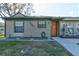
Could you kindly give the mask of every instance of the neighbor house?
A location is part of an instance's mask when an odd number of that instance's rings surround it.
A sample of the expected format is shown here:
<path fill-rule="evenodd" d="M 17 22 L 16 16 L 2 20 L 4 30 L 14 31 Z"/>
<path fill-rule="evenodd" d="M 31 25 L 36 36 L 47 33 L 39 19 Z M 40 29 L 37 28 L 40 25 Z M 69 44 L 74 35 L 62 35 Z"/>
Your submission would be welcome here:
<path fill-rule="evenodd" d="M 5 29 L 4 31 L 5 26 L 4 28 L 4 23 L 2 22 L 0 22 L 0 34 L 4 34 Z"/>
<path fill-rule="evenodd" d="M 48 17 L 44 16 L 26 16 L 20 13 L 18 13 L 16 14 L 11 17 L 4 17 L 5 21 L 5 36 L 14 37 L 29 37 L 34 38 L 32 37 L 36 38 L 35 37 L 39 38 L 41 37 L 44 38 L 42 37 L 47 38 L 51 36 L 58 36 L 58 30 L 57 30 L 59 22 L 58 22 L 60 18 L 58 17 L 52 17 L 46 16 Z"/>

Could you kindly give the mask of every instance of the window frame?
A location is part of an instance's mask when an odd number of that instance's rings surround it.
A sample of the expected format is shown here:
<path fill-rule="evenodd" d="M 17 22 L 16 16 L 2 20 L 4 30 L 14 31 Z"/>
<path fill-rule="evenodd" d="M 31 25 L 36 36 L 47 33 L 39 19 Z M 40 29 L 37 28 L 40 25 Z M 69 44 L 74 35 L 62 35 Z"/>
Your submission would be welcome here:
<path fill-rule="evenodd" d="M 46 28 L 46 21 L 44 20 L 39 20 L 37 23 L 37 27 L 40 28 Z"/>
<path fill-rule="evenodd" d="M 19 20 L 15 20 L 14 23 L 14 33 L 24 33 L 24 21 Z M 16 26 L 16 22 L 19 22 L 17 21 L 23 22 L 23 27 L 22 25 L 23 29 L 21 29 L 21 31 L 16 30 L 17 27 L 22 27 L 20 26 Z"/>

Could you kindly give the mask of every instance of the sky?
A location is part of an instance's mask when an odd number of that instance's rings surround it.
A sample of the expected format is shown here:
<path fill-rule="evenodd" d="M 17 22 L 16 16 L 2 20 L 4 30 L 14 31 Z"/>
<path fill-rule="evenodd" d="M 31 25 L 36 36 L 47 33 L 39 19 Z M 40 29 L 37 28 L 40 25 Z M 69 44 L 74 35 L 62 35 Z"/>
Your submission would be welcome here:
<path fill-rule="evenodd" d="M 34 7 L 36 13 L 35 13 L 32 15 L 39 16 L 54 16 L 59 17 L 57 16 L 66 17 L 78 17 L 79 15 L 79 3 L 36 3 L 35 2 Z M 0 22 L 3 22 L 3 20 L 0 20 Z"/>
<path fill-rule="evenodd" d="M 34 4 L 36 12 L 36 15 L 49 16 L 61 16 L 70 17 L 68 16 L 77 17 L 79 16 L 79 3 L 42 3 L 38 4 Z"/>

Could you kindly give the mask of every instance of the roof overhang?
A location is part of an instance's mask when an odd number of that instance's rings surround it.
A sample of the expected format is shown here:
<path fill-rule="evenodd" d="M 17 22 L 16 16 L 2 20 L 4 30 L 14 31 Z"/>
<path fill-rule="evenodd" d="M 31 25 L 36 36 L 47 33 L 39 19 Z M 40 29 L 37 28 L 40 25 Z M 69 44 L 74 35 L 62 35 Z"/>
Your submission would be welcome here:
<path fill-rule="evenodd" d="M 47 17 L 43 16 L 41 17 L 35 16 L 29 16 L 25 17 L 2 17 L 2 19 L 7 20 L 17 20 L 15 19 L 20 20 L 62 20 L 62 18 L 58 17 L 49 17 L 45 16 Z"/>
<path fill-rule="evenodd" d="M 62 20 L 79 20 L 79 17 L 62 17 Z"/>

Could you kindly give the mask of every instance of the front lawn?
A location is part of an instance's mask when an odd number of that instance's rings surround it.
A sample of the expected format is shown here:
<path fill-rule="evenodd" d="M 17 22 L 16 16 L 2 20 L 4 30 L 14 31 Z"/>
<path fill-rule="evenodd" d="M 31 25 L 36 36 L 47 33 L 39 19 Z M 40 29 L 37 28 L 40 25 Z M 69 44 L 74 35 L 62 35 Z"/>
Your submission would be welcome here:
<path fill-rule="evenodd" d="M 44 56 L 42 55 L 47 56 L 68 56 L 72 55 L 57 43 L 58 42 L 52 41 L 22 41 L 13 40 L 9 41 L 0 41 L 0 55 L 1 55 L 5 56 L 3 55 L 8 56 L 6 55 L 11 56 L 11 55 L 18 56 L 24 55 L 31 56 Z"/>
<path fill-rule="evenodd" d="M 0 33 L 0 38 L 4 38 L 4 34 Z"/>

